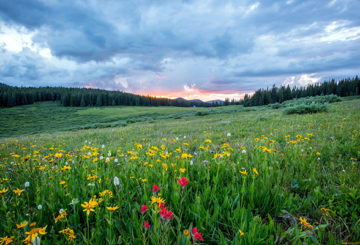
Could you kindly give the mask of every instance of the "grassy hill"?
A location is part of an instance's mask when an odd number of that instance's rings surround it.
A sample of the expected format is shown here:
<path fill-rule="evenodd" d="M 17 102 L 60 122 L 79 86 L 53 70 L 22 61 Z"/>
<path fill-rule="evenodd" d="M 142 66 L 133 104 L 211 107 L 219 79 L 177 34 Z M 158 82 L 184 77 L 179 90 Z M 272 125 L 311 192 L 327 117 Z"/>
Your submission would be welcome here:
<path fill-rule="evenodd" d="M 288 115 L 269 106 L 246 109 L 238 106 L 215 108 L 133 108 L 127 107 L 89 108 L 65 108 L 49 103 L 0 110 L 1 120 L 1 134 L 9 136 L 43 132 L 36 135 L 0 139 L 0 175 L 2 179 L 0 188 L 3 204 L 0 210 L 0 237 L 13 236 L 18 243 L 26 238 L 25 232 L 31 230 L 30 223 L 37 222 L 34 227 L 45 228 L 47 234 L 40 235 L 42 244 L 69 243 L 73 239 L 76 244 L 98 244 L 106 242 L 113 244 L 191 244 L 201 232 L 205 244 L 335 244 L 359 241 L 360 197 L 359 165 L 360 153 L 360 99 L 331 103 L 327 112 L 301 115 L 296 114 Z M 96 129 L 74 130 L 89 125 L 111 126 L 113 123 L 116 127 Z M 183 176 L 190 182 L 182 188 L 178 181 Z M 24 221 L 29 223 L 23 228 L 19 229 L 15 226 Z M 84 212 L 85 206 L 91 204 L 94 211 Z M 66 228 L 74 232 L 74 237 L 70 238 L 71 231 L 59 233 Z M 153 185 L 159 186 L 161 190 L 153 192 Z M 116 126 L 122 120 L 127 126 Z M 147 208 L 147 212 L 140 212 L 143 205 Z M 114 185 L 114 180 L 119 179 L 119 185 Z M 167 209 L 158 207 L 162 202 Z M 150 228 L 143 227 L 146 220 Z M 29 182 L 29 187 L 24 187 L 25 182 Z M 69 129 L 73 131 L 54 132 Z M 18 194 L 13 192 L 26 189 Z"/>

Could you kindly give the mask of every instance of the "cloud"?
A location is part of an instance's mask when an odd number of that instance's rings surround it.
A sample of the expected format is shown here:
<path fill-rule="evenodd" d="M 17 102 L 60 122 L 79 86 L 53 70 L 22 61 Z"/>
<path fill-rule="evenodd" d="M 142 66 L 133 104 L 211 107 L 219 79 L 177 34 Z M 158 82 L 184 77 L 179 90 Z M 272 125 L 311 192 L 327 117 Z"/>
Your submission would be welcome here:
<path fill-rule="evenodd" d="M 299 87 L 305 87 L 308 85 L 314 84 L 320 81 L 321 79 L 321 77 L 313 77 L 317 74 L 303 74 L 299 76 L 293 76 L 287 77 L 283 83 L 281 84 L 284 86 Z"/>
<path fill-rule="evenodd" d="M 300 84 L 315 78 L 323 79 L 332 76 L 343 77 L 356 75 L 360 67 L 360 21 L 358 17 L 359 1 L 354 0 L 332 1 L 325 5 L 323 1 L 300 0 L 276 1 L 266 0 L 252 1 L 248 0 L 236 1 L 225 0 L 193 1 L 176 0 L 159 2 L 154 0 L 124 1 L 17 0 L 0 2 L 0 81 L 15 85 L 23 85 L 44 86 L 48 85 L 65 86 L 90 86 L 108 89 L 124 90 L 137 93 L 161 93 L 165 95 L 179 92 L 199 94 L 238 94 L 284 82 Z"/>

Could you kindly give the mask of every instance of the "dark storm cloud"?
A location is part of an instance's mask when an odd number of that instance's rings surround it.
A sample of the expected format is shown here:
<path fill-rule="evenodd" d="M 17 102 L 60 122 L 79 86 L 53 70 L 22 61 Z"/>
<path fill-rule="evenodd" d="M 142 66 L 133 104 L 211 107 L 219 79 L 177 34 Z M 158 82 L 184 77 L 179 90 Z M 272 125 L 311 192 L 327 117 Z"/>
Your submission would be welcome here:
<path fill-rule="evenodd" d="M 148 89 L 156 86 L 160 88 L 166 87 L 170 90 L 179 90 L 190 81 L 198 88 L 211 90 L 242 89 L 252 83 L 254 89 L 267 85 L 262 81 L 277 79 L 281 82 L 288 76 L 310 73 L 319 73 L 323 74 L 343 71 L 344 77 L 360 67 L 359 57 L 360 39 L 360 20 L 358 13 L 360 2 L 354 0 L 310 1 L 291 0 L 283 1 L 249 1 L 151 1 L 76 1 L 15 0 L 11 1 L 0 1 L 0 36 L 3 28 L 4 35 L 13 35 L 10 30 L 14 30 L 22 35 L 31 35 L 31 44 L 25 44 L 22 51 L 15 48 L 11 49 L 10 41 L 0 41 L 3 56 L 0 60 L 0 79 L 12 82 L 20 81 L 34 85 L 47 83 L 51 78 L 59 85 L 78 84 L 99 84 L 99 87 L 119 87 L 119 89 Z M 40 51 L 49 48 L 52 57 L 45 57 Z M 211 82 L 208 78 L 212 76 L 216 77 Z M 160 79 L 163 75 L 169 79 Z"/>

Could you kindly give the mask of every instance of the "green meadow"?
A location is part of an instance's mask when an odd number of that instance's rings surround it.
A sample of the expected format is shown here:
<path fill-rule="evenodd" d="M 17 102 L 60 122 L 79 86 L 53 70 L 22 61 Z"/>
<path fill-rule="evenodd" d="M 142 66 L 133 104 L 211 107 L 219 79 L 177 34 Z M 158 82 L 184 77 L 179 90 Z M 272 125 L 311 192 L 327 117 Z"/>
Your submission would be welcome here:
<path fill-rule="evenodd" d="M 282 108 L 274 109 L 270 106 L 254 107 L 231 106 L 212 108 L 140 107 L 62 107 L 52 102 L 44 102 L 31 105 L 0 109 L 0 218 L 0 243 L 30 244 L 39 241 L 43 244 L 334 244 L 355 243 L 360 241 L 360 181 L 359 174 L 360 152 L 360 99 L 356 97 L 349 100 L 328 104 L 326 112 L 307 114 L 285 114 Z"/>

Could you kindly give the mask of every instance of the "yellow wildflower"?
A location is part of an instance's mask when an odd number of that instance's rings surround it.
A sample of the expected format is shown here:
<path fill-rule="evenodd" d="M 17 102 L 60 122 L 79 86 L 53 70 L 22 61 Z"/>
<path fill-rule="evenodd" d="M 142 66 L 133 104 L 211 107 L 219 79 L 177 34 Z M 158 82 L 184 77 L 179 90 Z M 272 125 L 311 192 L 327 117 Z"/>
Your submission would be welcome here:
<path fill-rule="evenodd" d="M 21 195 L 21 193 L 25 190 L 21 190 L 17 188 L 18 189 L 13 190 L 13 192 L 19 196 Z"/>
<path fill-rule="evenodd" d="M 47 226 L 46 226 L 42 228 L 33 228 L 30 232 L 26 232 L 26 235 L 28 235 L 23 242 L 27 244 L 31 244 L 38 235 L 43 235 L 47 234 L 45 230 L 46 230 Z"/>
<path fill-rule="evenodd" d="M 152 196 L 151 199 L 151 205 L 155 203 L 157 203 L 158 205 L 162 205 L 160 204 L 165 203 L 165 200 L 159 197 Z"/>
<path fill-rule="evenodd" d="M 241 174 L 246 175 L 247 175 L 247 171 L 245 169 L 244 171 L 240 171 Z"/>
<path fill-rule="evenodd" d="M 19 229 L 23 228 L 28 225 L 28 222 L 26 221 L 21 222 L 23 223 L 17 224 L 16 225 L 18 229 Z"/>
<path fill-rule="evenodd" d="M 2 244 L 7 245 L 13 242 L 14 236 L 9 237 L 5 236 L 5 237 L 0 238 L 0 244 L 2 245 L 4 245 Z"/>
<path fill-rule="evenodd" d="M 55 223 L 58 223 L 56 222 L 61 221 L 61 219 L 65 218 L 67 214 L 66 215 L 66 210 L 64 210 L 61 212 L 60 213 L 55 219 Z"/>
<path fill-rule="evenodd" d="M 65 167 L 61 168 L 61 171 L 70 170 L 72 168 L 69 166 L 63 166 Z"/>
<path fill-rule="evenodd" d="M 7 192 L 8 190 L 8 188 L 5 189 L 4 187 L 2 190 L 0 188 L 0 194 L 3 194 Z"/>
<path fill-rule="evenodd" d="M 244 232 L 240 229 L 239 228 L 240 237 L 243 236 L 244 236 Z"/>
<path fill-rule="evenodd" d="M 72 241 L 76 238 L 75 234 L 73 230 L 69 228 L 65 228 L 67 229 L 64 229 L 60 231 L 58 232 L 60 233 L 65 234 L 69 237 L 66 238 L 70 240 L 71 241 Z"/>
<path fill-rule="evenodd" d="M 258 174 L 258 172 L 256 168 L 253 168 L 253 174 L 254 172 L 257 176 Z"/>
<path fill-rule="evenodd" d="M 96 206 L 93 200 L 91 198 L 89 202 L 83 202 L 85 203 L 80 205 L 85 209 L 83 211 L 87 213 L 88 216 L 91 213 L 89 212 L 93 212 L 96 210 L 92 209 L 97 206 L 97 202 L 96 201 Z"/>
<path fill-rule="evenodd" d="M 115 206 L 113 207 L 105 207 L 110 211 L 114 211 L 120 208 L 118 207 L 120 206 Z"/>

